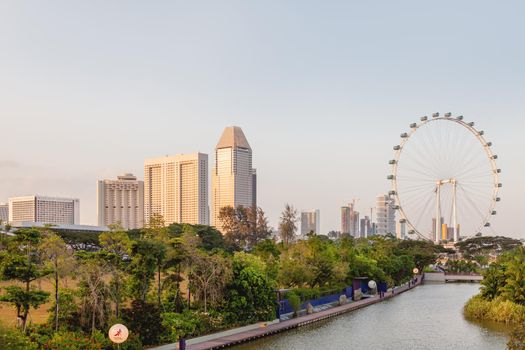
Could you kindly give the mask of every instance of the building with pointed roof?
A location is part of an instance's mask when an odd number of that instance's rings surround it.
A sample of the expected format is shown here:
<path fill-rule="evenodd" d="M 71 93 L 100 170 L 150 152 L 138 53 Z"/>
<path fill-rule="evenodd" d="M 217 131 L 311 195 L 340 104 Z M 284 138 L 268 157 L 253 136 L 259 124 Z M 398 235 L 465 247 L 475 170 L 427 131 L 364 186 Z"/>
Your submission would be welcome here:
<path fill-rule="evenodd" d="M 215 163 L 212 174 L 212 224 L 223 232 L 223 225 L 219 219 L 219 215 L 221 208 L 229 206 L 235 208 L 239 206 L 250 207 L 256 207 L 256 173 L 252 166 L 252 150 L 241 128 L 236 126 L 232 126 L 225 128 L 220 138 L 215 150 Z"/>

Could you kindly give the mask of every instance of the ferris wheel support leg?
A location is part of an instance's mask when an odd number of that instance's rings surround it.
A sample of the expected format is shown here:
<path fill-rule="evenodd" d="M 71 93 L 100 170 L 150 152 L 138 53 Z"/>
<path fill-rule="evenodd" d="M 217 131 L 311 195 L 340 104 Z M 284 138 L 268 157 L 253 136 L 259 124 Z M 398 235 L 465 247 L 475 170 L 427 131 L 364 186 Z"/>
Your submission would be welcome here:
<path fill-rule="evenodd" d="M 440 198 L 440 194 L 441 184 L 438 182 L 436 189 L 436 207 L 435 228 L 435 242 L 437 245 L 440 241 L 441 231 L 442 230 L 441 225 L 441 217 Z"/>
<path fill-rule="evenodd" d="M 459 233 L 457 221 L 457 184 L 456 180 L 453 180 L 453 224 L 454 242 L 458 242 L 459 240 Z"/>

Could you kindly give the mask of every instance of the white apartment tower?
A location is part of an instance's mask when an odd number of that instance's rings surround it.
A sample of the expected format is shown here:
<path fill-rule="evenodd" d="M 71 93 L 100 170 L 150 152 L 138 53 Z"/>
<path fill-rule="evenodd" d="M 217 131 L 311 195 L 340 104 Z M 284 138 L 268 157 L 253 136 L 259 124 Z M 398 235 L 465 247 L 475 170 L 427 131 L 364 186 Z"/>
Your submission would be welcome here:
<path fill-rule="evenodd" d="M 194 153 L 148 159 L 144 162 L 144 210 L 145 224 L 147 225 L 152 215 L 157 214 L 162 216 L 166 224 L 177 223 L 200 224 L 209 224 L 208 201 L 208 154 Z"/>
<path fill-rule="evenodd" d="M 215 163 L 212 174 L 212 224 L 222 231 L 222 225 L 219 221 L 219 213 L 221 208 L 228 206 L 236 208 L 241 205 L 245 207 L 256 207 L 256 173 L 252 166 L 252 150 L 241 128 L 236 126 L 225 128 L 215 150 Z"/>
<path fill-rule="evenodd" d="M 125 229 L 135 229 L 144 227 L 144 182 L 139 180 L 131 174 L 127 173 L 117 177 L 117 180 L 100 180 L 97 184 L 97 204 L 98 226 L 107 226 L 113 224 L 119 224 Z"/>
<path fill-rule="evenodd" d="M 49 224 L 54 224 L 58 225 L 62 224 L 79 225 L 79 199 L 37 196 L 16 197 L 10 198 L 8 201 L 9 205 L 9 222 L 37 222 Z"/>
<path fill-rule="evenodd" d="M 304 238 L 308 233 L 313 232 L 316 234 L 320 234 L 320 212 L 317 208 L 313 210 L 306 210 L 301 212 L 301 234 Z"/>
<path fill-rule="evenodd" d="M 377 223 L 377 234 L 382 235 L 389 234 L 396 234 L 396 228 L 394 203 L 394 199 L 389 197 L 388 195 L 381 195 L 377 197 L 376 207 Z"/>

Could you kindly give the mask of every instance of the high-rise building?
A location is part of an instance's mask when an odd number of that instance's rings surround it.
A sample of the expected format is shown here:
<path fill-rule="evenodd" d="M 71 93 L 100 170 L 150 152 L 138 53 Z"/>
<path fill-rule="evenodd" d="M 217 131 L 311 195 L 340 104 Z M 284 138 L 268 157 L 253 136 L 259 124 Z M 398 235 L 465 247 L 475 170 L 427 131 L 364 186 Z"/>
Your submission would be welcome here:
<path fill-rule="evenodd" d="M 194 153 L 148 159 L 144 162 L 144 209 L 145 225 L 149 223 L 150 218 L 154 215 L 161 215 L 166 224 L 177 223 L 202 224 L 209 224 L 208 201 L 208 154 Z"/>
<path fill-rule="evenodd" d="M 2 203 L 0 203 L 0 221 L 3 223 L 7 223 L 9 219 L 9 215 L 8 204 Z"/>
<path fill-rule="evenodd" d="M 301 212 L 301 234 L 304 238 L 308 233 L 313 232 L 316 234 L 320 234 L 320 211 L 316 209 L 312 210 L 306 210 Z"/>
<path fill-rule="evenodd" d="M 394 206 L 395 204 L 394 199 L 387 195 L 381 195 L 377 197 L 376 205 L 377 225 L 377 234 L 382 235 L 389 234 L 396 234 L 395 210 Z"/>
<path fill-rule="evenodd" d="M 346 206 L 341 207 L 341 233 L 344 235 L 350 235 L 356 237 L 358 237 L 360 233 L 359 226 L 360 223 L 359 218 L 359 212 L 355 211 L 354 207 L 354 203 L 351 203 Z"/>
<path fill-rule="evenodd" d="M 79 224 L 79 199 L 37 196 L 15 197 L 9 199 L 9 222 L 37 222 L 51 224 Z"/>
<path fill-rule="evenodd" d="M 399 239 L 406 239 L 406 221 L 403 219 L 396 222 L 396 237 Z"/>
<path fill-rule="evenodd" d="M 215 150 L 215 164 L 212 173 L 212 224 L 222 231 L 223 227 L 219 219 L 219 215 L 221 208 L 230 206 L 235 208 L 239 206 L 250 207 L 256 207 L 256 173 L 252 166 L 252 150 L 241 128 L 236 126 L 225 128 Z"/>
<path fill-rule="evenodd" d="M 361 238 L 365 238 L 372 234 L 372 228 L 371 221 L 369 216 L 365 216 L 364 218 L 360 220 L 360 236 Z"/>
<path fill-rule="evenodd" d="M 139 180 L 131 174 L 127 173 L 117 177 L 117 180 L 100 180 L 97 184 L 97 204 L 98 226 L 107 226 L 113 224 L 119 224 L 125 229 L 135 229 L 144 227 L 144 182 Z"/>

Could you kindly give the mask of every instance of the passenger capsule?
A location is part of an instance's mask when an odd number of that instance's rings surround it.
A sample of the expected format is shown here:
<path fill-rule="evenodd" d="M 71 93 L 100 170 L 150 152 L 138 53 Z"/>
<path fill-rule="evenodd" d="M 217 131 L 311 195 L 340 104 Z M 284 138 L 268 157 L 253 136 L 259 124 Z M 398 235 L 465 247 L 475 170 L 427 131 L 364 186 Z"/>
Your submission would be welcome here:
<path fill-rule="evenodd" d="M 432 118 L 436 118 L 439 117 L 439 113 L 437 112 L 435 114 L 434 112 L 432 116 L 434 117 Z"/>
<path fill-rule="evenodd" d="M 451 113 L 450 112 L 446 112 L 448 113 L 445 113 L 445 117 L 450 118 L 451 117 Z"/>
<path fill-rule="evenodd" d="M 401 146 L 399 145 L 397 145 L 392 148 L 396 151 L 397 151 L 401 149 Z"/>
<path fill-rule="evenodd" d="M 428 119 L 428 117 L 426 116 L 424 116 L 419 119 L 422 121 L 427 121 Z"/>
<path fill-rule="evenodd" d="M 410 123 L 410 128 L 415 129 L 413 128 L 417 128 L 417 123 L 412 123 L 411 125 Z"/>
<path fill-rule="evenodd" d="M 461 115 L 462 116 L 458 116 L 456 119 L 461 121 L 462 119 L 463 121 L 463 116 Z"/>
<path fill-rule="evenodd" d="M 403 133 L 399 136 L 402 138 L 407 138 L 408 136 L 408 134 L 407 133 Z"/>

